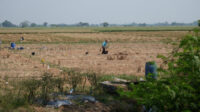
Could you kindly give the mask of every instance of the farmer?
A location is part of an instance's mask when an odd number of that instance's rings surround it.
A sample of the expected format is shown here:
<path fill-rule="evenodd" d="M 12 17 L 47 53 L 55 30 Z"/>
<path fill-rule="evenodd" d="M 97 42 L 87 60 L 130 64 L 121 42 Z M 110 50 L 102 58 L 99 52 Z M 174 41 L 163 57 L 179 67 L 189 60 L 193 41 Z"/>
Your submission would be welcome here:
<path fill-rule="evenodd" d="M 24 39 L 23 35 L 21 38 L 21 41 L 25 40 Z"/>
<path fill-rule="evenodd" d="M 20 38 L 20 42 L 24 41 L 24 37 L 23 36 Z"/>
<path fill-rule="evenodd" d="M 102 44 L 102 54 L 107 54 L 109 52 L 107 51 L 106 50 L 106 49 L 108 41 L 106 39 Z"/>

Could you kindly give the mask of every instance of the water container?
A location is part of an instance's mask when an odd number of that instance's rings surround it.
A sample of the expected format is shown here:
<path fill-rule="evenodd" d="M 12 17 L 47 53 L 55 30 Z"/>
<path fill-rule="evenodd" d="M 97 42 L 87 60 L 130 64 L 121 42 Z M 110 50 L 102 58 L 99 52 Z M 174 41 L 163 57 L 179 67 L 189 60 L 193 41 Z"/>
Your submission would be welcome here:
<path fill-rule="evenodd" d="M 145 74 L 146 78 L 149 77 L 154 78 L 152 79 L 157 79 L 157 66 L 155 62 L 146 62 L 145 69 Z"/>
<path fill-rule="evenodd" d="M 16 46 L 16 45 L 13 41 L 11 44 L 11 48 L 13 48 L 13 50 Z"/>

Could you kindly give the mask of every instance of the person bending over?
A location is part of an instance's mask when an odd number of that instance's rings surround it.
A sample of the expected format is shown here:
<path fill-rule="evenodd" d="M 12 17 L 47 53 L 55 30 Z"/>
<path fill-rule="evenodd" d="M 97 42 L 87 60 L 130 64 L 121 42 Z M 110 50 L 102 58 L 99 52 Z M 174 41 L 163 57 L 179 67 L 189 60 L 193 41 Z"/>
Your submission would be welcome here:
<path fill-rule="evenodd" d="M 107 54 L 109 52 L 107 51 L 106 50 L 106 49 L 108 42 L 106 39 L 102 44 L 102 54 Z"/>

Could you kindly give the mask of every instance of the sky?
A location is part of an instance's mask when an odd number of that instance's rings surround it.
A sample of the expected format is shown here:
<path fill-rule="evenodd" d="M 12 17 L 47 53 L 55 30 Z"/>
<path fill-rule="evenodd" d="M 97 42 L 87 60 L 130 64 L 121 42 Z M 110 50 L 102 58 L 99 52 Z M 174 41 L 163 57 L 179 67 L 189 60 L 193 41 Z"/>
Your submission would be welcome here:
<path fill-rule="evenodd" d="M 23 21 L 27 20 L 31 22 L 34 22 L 38 24 L 42 24 L 43 22 L 47 22 L 50 24 L 58 24 L 63 23 L 68 24 L 72 24 L 80 22 L 87 22 L 91 24 L 97 24 L 105 22 L 119 24 L 124 24 L 136 22 L 137 23 L 144 23 L 144 22 L 149 24 L 168 21 L 169 22 L 182 22 L 189 23 L 200 19 L 200 0 L 0 0 L 0 23 L 4 21 L 4 20 L 8 20 L 16 24 L 18 24 Z"/>

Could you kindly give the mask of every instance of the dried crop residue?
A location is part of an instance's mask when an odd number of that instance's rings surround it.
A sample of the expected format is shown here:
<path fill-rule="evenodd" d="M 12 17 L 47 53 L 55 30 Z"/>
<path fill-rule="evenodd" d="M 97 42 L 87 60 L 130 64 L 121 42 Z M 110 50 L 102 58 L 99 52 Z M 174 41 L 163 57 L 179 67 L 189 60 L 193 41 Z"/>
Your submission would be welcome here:
<path fill-rule="evenodd" d="M 6 76 L 4 75 L 11 76 L 9 75 L 16 76 L 37 76 L 41 74 L 46 71 L 49 71 L 55 74 L 59 74 L 59 69 L 53 67 L 56 66 L 71 68 L 78 68 L 82 72 L 93 71 L 98 73 L 113 74 L 119 74 L 140 75 L 144 75 L 145 62 L 154 60 L 160 67 L 161 60 L 156 58 L 158 54 L 168 55 L 172 50 L 172 46 L 166 44 L 158 43 L 154 44 L 148 43 L 132 43 L 122 44 L 124 43 L 119 44 L 115 44 L 110 44 L 110 47 L 108 48 L 109 54 L 105 55 L 100 54 L 99 49 L 100 44 L 72 44 L 74 45 L 66 44 L 59 44 L 37 45 L 24 45 L 25 49 L 21 51 L 7 51 L 10 56 L 9 58 L 5 58 L 6 56 L 1 57 L 3 60 L 1 65 L 1 76 Z M 41 59 L 45 59 L 45 64 L 44 68 L 41 62 Z M 30 56 L 33 51 L 37 54 L 34 56 Z M 48 66 L 47 63 L 50 63 L 52 66 L 47 70 Z M 89 55 L 85 55 L 85 51 L 89 51 Z"/>
<path fill-rule="evenodd" d="M 5 44 L 2 46 L 3 50 L 0 50 L 0 57 L 1 61 L 0 66 L 0 73 L 1 77 L 8 76 L 17 77 L 40 76 L 43 72 L 48 71 L 58 76 L 60 72 L 60 68 L 64 67 L 69 68 L 76 68 L 83 72 L 93 71 L 98 73 L 111 74 L 120 74 L 137 75 L 144 76 L 145 63 L 148 61 L 155 61 L 160 67 L 161 60 L 156 58 L 158 54 L 167 55 L 173 50 L 173 46 L 165 43 L 172 41 L 178 41 L 181 37 L 187 33 L 178 31 L 170 32 L 166 31 L 154 32 L 110 32 L 102 33 L 104 32 L 96 33 L 63 33 L 36 33 L 16 34 L 11 32 L 12 30 L 8 34 L 4 33 L 0 34 L 1 40 L 4 42 L 18 41 L 21 36 L 25 38 L 24 42 L 33 43 L 44 42 L 48 42 L 45 44 L 29 44 L 17 45 L 17 47 L 22 46 L 26 49 L 22 50 L 11 50 L 3 47 L 9 47 L 9 44 Z M 101 46 L 101 42 L 105 40 L 105 39 L 109 40 L 108 55 L 102 55 L 99 50 Z M 44 67 L 41 61 L 42 59 L 46 60 L 45 61 Z M 70 42 L 81 42 L 76 44 L 70 44 Z M 30 55 L 35 51 L 35 55 Z M 67 44 L 62 44 L 63 42 L 67 42 Z M 54 31 L 53 29 L 48 31 Z M 47 44 L 49 42 L 52 44 Z M 49 63 L 51 65 L 48 67 Z"/>

